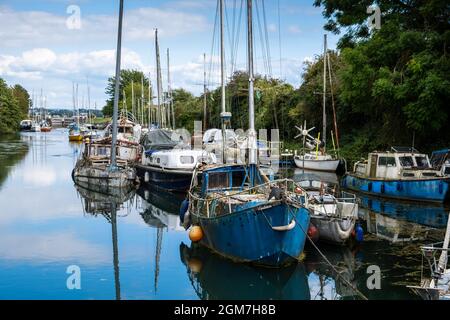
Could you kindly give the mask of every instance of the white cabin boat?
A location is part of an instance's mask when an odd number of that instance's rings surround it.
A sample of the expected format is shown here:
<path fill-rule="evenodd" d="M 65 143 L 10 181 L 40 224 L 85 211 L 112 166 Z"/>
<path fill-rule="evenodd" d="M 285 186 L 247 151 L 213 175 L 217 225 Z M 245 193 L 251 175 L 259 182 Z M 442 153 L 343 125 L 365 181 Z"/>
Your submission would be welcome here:
<path fill-rule="evenodd" d="M 432 168 L 428 156 L 417 151 L 416 149 L 408 147 L 393 147 L 391 151 L 383 152 L 376 151 L 369 154 L 368 160 L 363 160 L 354 164 L 354 172 L 345 176 L 342 182 L 342 186 L 349 189 L 379 196 L 411 200 L 442 202 L 446 201 L 449 194 L 449 188 L 450 178 L 442 175 L 440 171 Z"/>
<path fill-rule="evenodd" d="M 298 155 L 294 156 L 295 165 L 299 168 L 303 168 L 309 170 L 331 172 L 336 172 L 338 168 L 340 161 L 331 155 L 327 154 L 323 154 L 311 152 L 303 155 Z"/>

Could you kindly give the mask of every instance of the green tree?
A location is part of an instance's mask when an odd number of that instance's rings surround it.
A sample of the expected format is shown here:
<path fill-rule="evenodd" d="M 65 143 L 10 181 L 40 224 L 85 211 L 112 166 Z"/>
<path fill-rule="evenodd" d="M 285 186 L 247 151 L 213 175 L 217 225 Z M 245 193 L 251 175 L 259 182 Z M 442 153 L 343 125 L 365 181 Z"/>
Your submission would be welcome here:
<path fill-rule="evenodd" d="M 125 99 L 126 101 L 127 110 L 132 111 L 132 91 L 131 87 L 133 82 L 136 105 L 137 107 L 137 99 L 140 99 L 142 90 L 144 91 L 144 98 L 147 102 L 149 97 L 148 91 L 149 83 L 149 79 L 145 76 L 143 72 L 135 70 L 121 70 L 121 79 L 119 97 L 119 110 L 123 107 Z M 115 77 L 109 77 L 108 82 L 105 92 L 109 97 L 103 109 L 103 114 L 106 116 L 112 116 L 114 99 L 115 83 Z M 144 88 L 142 88 L 142 77 L 144 80 Z M 124 90 L 125 92 L 125 98 L 124 95 Z"/>
<path fill-rule="evenodd" d="M 19 105 L 17 100 L 14 96 L 11 88 L 9 88 L 4 80 L 0 78 L 0 133 L 11 133 L 16 132 L 19 128 L 20 121 L 22 120 L 22 111 Z"/>

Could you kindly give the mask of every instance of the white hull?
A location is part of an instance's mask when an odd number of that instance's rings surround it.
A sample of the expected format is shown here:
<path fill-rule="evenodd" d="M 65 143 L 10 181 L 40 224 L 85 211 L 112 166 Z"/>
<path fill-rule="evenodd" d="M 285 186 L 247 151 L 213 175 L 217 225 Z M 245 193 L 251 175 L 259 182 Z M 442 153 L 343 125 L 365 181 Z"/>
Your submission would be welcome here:
<path fill-rule="evenodd" d="M 299 158 L 298 156 L 294 158 L 295 163 L 298 168 L 303 168 L 310 170 L 318 171 L 335 172 L 337 169 L 339 165 L 340 160 L 303 160 L 300 156 Z"/>

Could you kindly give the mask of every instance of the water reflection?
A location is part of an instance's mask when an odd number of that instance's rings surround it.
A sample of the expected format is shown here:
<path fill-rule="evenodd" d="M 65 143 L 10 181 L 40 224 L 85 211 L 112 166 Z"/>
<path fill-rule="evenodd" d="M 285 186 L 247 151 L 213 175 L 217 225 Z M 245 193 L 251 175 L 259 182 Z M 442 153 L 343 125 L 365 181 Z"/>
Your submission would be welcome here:
<path fill-rule="evenodd" d="M 311 295 L 313 299 L 326 300 L 357 299 L 361 298 L 355 290 L 357 283 L 355 277 L 355 272 L 360 266 L 355 257 L 357 250 L 350 250 L 348 247 L 323 244 L 320 248 L 321 252 L 325 255 L 333 267 L 330 266 L 317 251 L 310 247 L 308 249 L 306 258 L 304 262 L 309 275 L 310 283 Z"/>
<path fill-rule="evenodd" d="M 256 267 L 245 264 L 235 263 L 229 260 L 221 258 L 202 247 L 194 245 L 190 247 L 183 243 L 180 246 L 180 259 L 186 267 L 188 276 L 195 291 L 200 299 L 209 300 L 214 300 L 218 299 L 227 300 L 241 299 L 248 300 L 310 300 L 310 294 L 306 272 L 303 264 L 292 265 L 288 267 L 277 269 Z"/>
<path fill-rule="evenodd" d="M 3 135 L 0 141 L 0 190 L 7 177 L 10 172 L 18 163 L 24 159 L 27 154 L 29 150 L 28 146 L 25 142 L 21 140 L 19 135 Z"/>
<path fill-rule="evenodd" d="M 393 200 L 387 200 L 359 194 L 358 195 L 361 204 L 360 209 L 360 216 L 364 219 L 367 215 L 367 211 L 373 212 L 375 214 L 387 216 L 393 219 L 401 221 L 407 221 L 412 223 L 439 229 L 443 229 L 446 227 L 448 218 L 448 212 L 450 209 L 440 204 L 425 204 L 401 201 Z"/>
<path fill-rule="evenodd" d="M 117 224 L 117 212 L 123 204 L 133 198 L 135 194 L 135 190 L 131 189 L 109 189 L 110 193 L 103 193 L 84 188 L 76 184 L 75 186 L 82 200 L 84 213 L 95 216 L 103 216 L 111 225 L 111 230 L 113 254 L 114 281 L 115 287 L 115 294 L 116 300 L 121 300 L 120 278 L 119 257 L 118 243 Z"/>

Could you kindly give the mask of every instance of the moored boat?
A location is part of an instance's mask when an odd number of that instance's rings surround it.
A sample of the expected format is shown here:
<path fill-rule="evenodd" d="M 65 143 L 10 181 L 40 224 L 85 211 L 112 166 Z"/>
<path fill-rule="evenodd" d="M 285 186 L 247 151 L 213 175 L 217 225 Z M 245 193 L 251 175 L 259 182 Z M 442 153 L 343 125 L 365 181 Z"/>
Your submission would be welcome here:
<path fill-rule="evenodd" d="M 83 154 L 77 162 L 72 174 L 74 181 L 85 188 L 94 189 L 100 189 L 105 190 L 119 188 L 126 188 L 133 187 L 136 183 L 136 176 L 135 172 L 127 158 L 121 157 L 119 146 L 121 150 L 128 149 L 130 154 L 139 153 L 139 146 L 132 144 L 127 144 L 124 142 L 119 142 L 116 147 L 116 167 L 112 171 L 111 164 L 111 153 L 112 147 L 110 138 L 86 143 Z"/>
<path fill-rule="evenodd" d="M 141 183 L 166 190 L 173 191 L 186 192 L 189 188 L 192 179 L 192 175 L 197 164 L 202 163 L 216 163 L 215 155 L 203 150 L 191 150 L 189 146 L 184 144 L 181 140 L 177 140 L 176 136 L 172 135 L 171 131 L 160 129 L 150 130 L 143 138 L 142 144 L 144 150 L 141 163 L 136 164 L 137 174 Z"/>
<path fill-rule="evenodd" d="M 183 217 L 183 223 L 187 219 L 193 224 L 201 227 L 203 234 L 200 243 L 218 254 L 236 261 L 274 267 L 279 267 L 298 261 L 301 257 L 305 243 L 310 217 L 307 207 L 306 191 L 301 194 L 295 193 L 296 187 L 295 183 L 291 180 L 284 179 L 266 183 L 264 176 L 257 170 L 251 174 L 251 168 L 241 165 L 225 165 L 223 166 L 212 166 L 201 168 L 201 177 L 194 173 L 193 183 L 189 193 L 189 206 L 188 215 Z M 260 183 L 252 185 L 250 176 Z"/>
<path fill-rule="evenodd" d="M 368 160 L 360 161 L 355 163 L 353 173 L 349 173 L 345 175 L 342 181 L 342 186 L 348 189 L 376 196 L 409 200 L 439 202 L 445 202 L 450 196 L 449 186 L 450 182 L 450 178 L 442 176 L 441 172 L 432 168 L 427 155 L 419 152 L 413 148 L 394 147 L 391 151 L 383 152 L 376 151 L 369 154 Z"/>
<path fill-rule="evenodd" d="M 20 131 L 31 131 L 32 126 L 33 122 L 32 120 L 22 120 L 20 123 Z"/>

